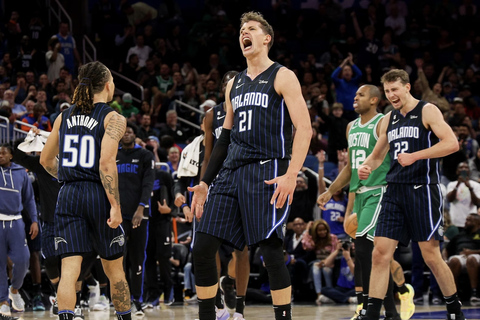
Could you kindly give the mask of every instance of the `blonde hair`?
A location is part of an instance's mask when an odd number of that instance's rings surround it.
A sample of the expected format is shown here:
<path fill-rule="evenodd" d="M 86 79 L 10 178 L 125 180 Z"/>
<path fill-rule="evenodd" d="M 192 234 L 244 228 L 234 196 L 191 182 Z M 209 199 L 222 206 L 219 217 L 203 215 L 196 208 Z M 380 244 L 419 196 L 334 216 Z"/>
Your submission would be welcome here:
<path fill-rule="evenodd" d="M 267 34 L 271 36 L 271 40 L 268 44 L 268 49 L 271 50 L 269 49 L 273 46 L 274 40 L 274 32 L 272 27 L 265 19 L 261 13 L 253 11 L 252 11 L 244 13 L 241 17 L 240 20 L 241 21 L 240 28 L 246 23 L 250 21 L 255 21 L 260 23 L 261 24 L 261 28 L 265 34 Z"/>
<path fill-rule="evenodd" d="M 381 78 L 381 84 L 394 82 L 398 80 L 404 85 L 410 83 L 409 77 L 408 73 L 404 70 L 398 69 L 392 69 L 384 74 Z"/>

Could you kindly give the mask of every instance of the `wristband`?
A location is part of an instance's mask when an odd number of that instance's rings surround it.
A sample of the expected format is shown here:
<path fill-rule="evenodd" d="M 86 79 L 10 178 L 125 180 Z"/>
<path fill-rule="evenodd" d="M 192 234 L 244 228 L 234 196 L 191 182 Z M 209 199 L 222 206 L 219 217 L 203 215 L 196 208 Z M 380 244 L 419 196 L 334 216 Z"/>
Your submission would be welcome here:
<path fill-rule="evenodd" d="M 323 171 L 324 167 L 320 167 L 318 168 L 319 170 L 322 169 Z"/>
<path fill-rule="evenodd" d="M 180 207 L 180 208 L 182 211 L 184 207 L 189 206 L 185 203 L 183 203 Z"/>

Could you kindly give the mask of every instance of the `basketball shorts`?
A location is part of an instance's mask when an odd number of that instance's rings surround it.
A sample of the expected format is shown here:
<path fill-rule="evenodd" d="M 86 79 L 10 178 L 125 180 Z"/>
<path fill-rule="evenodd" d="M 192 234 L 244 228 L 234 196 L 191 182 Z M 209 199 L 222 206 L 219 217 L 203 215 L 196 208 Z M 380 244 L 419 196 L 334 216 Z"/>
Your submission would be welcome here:
<path fill-rule="evenodd" d="M 43 223 L 42 221 L 42 227 L 41 242 L 42 256 L 45 258 L 53 257 L 56 255 L 55 250 L 55 227 L 53 222 L 48 222 L 44 221 Z"/>
<path fill-rule="evenodd" d="M 204 212 L 196 231 L 203 232 L 223 239 L 237 249 L 242 250 L 247 245 L 255 244 L 275 234 L 281 239 L 283 239 L 290 207 L 287 202 L 281 209 L 276 209 L 275 204 L 271 205 L 270 200 L 276 189 L 276 185 L 268 185 L 264 182 L 285 174 L 289 164 L 289 160 L 270 159 L 254 162 L 234 169 L 222 168 L 209 190 L 209 194 L 204 207 Z"/>
<path fill-rule="evenodd" d="M 382 206 L 377 225 L 375 236 L 379 236 L 397 240 L 404 245 L 408 245 L 410 240 L 418 242 L 425 241 L 432 239 L 439 240 L 443 240 L 443 207 L 441 190 L 439 184 L 424 184 L 420 185 L 410 184 L 392 184 L 388 185 L 382 201 Z"/>
<path fill-rule="evenodd" d="M 110 216 L 110 205 L 104 189 L 101 183 L 89 181 L 77 181 L 64 184 L 59 193 L 55 215 L 55 251 L 57 255 L 95 251 L 101 258 L 108 259 L 115 256 L 122 256 L 125 249 L 125 238 L 122 226 L 113 229 L 108 226 L 107 221 Z"/>
<path fill-rule="evenodd" d="M 373 189 L 369 188 L 362 189 L 362 187 L 356 191 L 353 213 L 357 213 L 358 229 L 357 227 L 356 237 L 366 236 L 369 240 L 373 241 L 378 218 L 382 207 L 381 202 L 386 189 L 386 187 L 384 186 Z"/>

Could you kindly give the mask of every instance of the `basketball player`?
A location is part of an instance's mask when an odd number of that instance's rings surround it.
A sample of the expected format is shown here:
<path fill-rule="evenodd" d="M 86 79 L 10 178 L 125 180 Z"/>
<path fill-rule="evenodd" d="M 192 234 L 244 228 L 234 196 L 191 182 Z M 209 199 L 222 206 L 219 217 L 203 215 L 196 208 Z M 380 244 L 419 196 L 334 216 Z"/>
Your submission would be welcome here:
<path fill-rule="evenodd" d="M 227 275 L 221 278 L 219 283 L 225 297 L 225 303 L 229 309 L 236 309 L 233 318 L 239 320 L 243 319 L 245 300 L 249 277 L 250 269 L 250 265 L 247 246 L 242 250 L 235 249 L 231 259 L 228 264 L 228 268 Z M 205 137 L 204 141 L 205 147 L 205 152 L 204 161 L 202 165 L 202 177 L 208 164 L 214 144 L 220 137 L 226 114 L 226 110 L 225 101 L 211 108 L 205 115 Z M 229 71 L 224 76 L 222 80 L 222 90 L 224 94 L 229 80 L 235 77 L 239 73 L 236 71 Z M 234 283 L 236 286 L 236 295 L 234 289 Z M 216 304 L 218 308 L 218 297 Z M 217 262 L 217 267 L 220 265 Z"/>
<path fill-rule="evenodd" d="M 382 122 L 377 143 L 373 151 L 358 169 L 358 177 L 363 180 L 369 179 L 370 174 L 380 166 L 388 151 L 391 163 L 386 179 L 388 186 L 382 200 L 382 205 L 375 233 L 374 248 L 372 262 L 371 278 L 366 319 L 379 319 L 382 300 L 385 295 L 389 270 L 389 264 L 398 242 L 407 245 L 410 240 L 418 242 L 425 261 L 434 275 L 445 298 L 447 307 L 448 319 L 463 320 L 464 316 L 457 296 L 455 283 L 451 271 L 443 260 L 439 248 L 439 240 L 443 237 L 442 196 L 439 184 L 439 159 L 458 150 L 458 142 L 452 130 L 445 121 L 439 109 L 433 104 L 415 99 L 410 92 L 411 87 L 408 74 L 403 70 L 393 69 L 383 75 L 381 81 L 384 86 L 384 91 L 394 110 L 387 114 Z"/>
<path fill-rule="evenodd" d="M 58 289 L 58 315 L 60 320 L 70 320 L 74 318 L 75 296 L 75 283 L 79 277 L 83 253 L 96 250 L 102 259 L 103 268 L 111 283 L 111 294 L 118 320 L 131 319 L 130 302 L 130 294 L 123 269 L 123 257 L 125 240 L 122 228 L 118 228 L 122 221 L 118 183 L 117 167 L 115 162 L 119 142 L 125 133 L 126 120 L 106 104 L 112 100 L 115 87 L 111 73 L 106 66 L 99 62 L 90 62 L 79 69 L 79 84 L 75 90 L 72 107 L 62 112 L 55 121 L 54 127 L 46 143 L 40 159 L 41 163 L 49 173 L 65 183 L 60 191 L 55 215 L 55 233 L 56 253 L 62 260 L 60 283 Z"/>
<path fill-rule="evenodd" d="M 291 319 L 291 293 L 290 276 L 284 262 L 282 242 L 289 209 L 296 184 L 296 177 L 304 162 L 311 136 L 311 127 L 305 101 L 302 96 L 298 80 L 293 72 L 269 59 L 268 52 L 273 43 L 273 29 L 260 13 L 248 12 L 241 16 L 240 47 L 247 60 L 247 68 L 228 83 L 226 91 L 226 114 L 221 135 L 215 146 L 208 166 L 200 184 L 188 190 L 194 192 L 191 215 L 187 217 L 191 221 L 194 215 L 201 219 L 198 227 L 193 251 L 200 320 L 215 320 L 215 298 L 218 282 L 215 259 L 215 255 L 223 240 L 241 250 L 247 245 L 258 243 L 262 249 L 265 265 L 269 275 L 271 291 L 276 319 Z M 292 146 L 292 124 L 297 129 Z M 207 201 L 208 187 L 216 176 Z"/>
<path fill-rule="evenodd" d="M 355 242 L 356 249 L 355 262 L 355 277 L 358 305 L 362 304 L 362 310 L 357 310 L 358 314 L 354 317 L 363 316 L 366 312 L 371 270 L 374 234 L 378 216 L 381 207 L 380 203 L 386 188 L 385 178 L 390 165 L 390 159 L 386 157 L 378 169 L 365 181 L 359 180 L 357 172 L 359 166 L 372 151 L 376 143 L 384 116 L 376 111 L 381 98 L 381 92 L 375 85 L 363 85 L 356 91 L 353 108 L 361 116 L 347 125 L 347 139 L 349 143 L 348 150 L 349 154 L 347 166 L 341 171 L 339 175 L 326 191 L 318 197 L 317 202 L 322 209 L 334 194 L 349 183 L 350 198 L 354 198 L 353 212 L 357 214 L 358 225 Z M 410 294 L 410 285 L 402 285 L 400 289 L 400 298 L 404 296 L 411 299 L 401 299 L 402 303 L 401 309 L 403 320 L 410 319 L 414 312 L 413 295 L 413 287 Z M 395 304 L 393 293 L 393 282 L 390 278 L 387 296 L 385 301 L 386 319 L 399 319 Z M 363 295 L 359 290 L 361 286 Z"/>

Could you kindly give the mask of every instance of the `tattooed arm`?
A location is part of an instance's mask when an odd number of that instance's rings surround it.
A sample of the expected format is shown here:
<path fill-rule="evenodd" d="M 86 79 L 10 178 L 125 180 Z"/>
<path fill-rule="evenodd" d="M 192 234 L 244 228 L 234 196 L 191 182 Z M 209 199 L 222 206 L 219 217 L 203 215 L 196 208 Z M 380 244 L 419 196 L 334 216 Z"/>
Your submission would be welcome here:
<path fill-rule="evenodd" d="M 53 128 L 51 132 L 41 153 L 40 160 L 41 164 L 49 174 L 58 179 L 58 165 L 59 165 L 57 156 L 59 152 L 59 130 L 61 123 L 62 119 L 62 115 L 60 114 L 55 121 Z"/>
<path fill-rule="evenodd" d="M 107 224 L 112 228 L 116 228 L 121 224 L 122 220 L 120 205 L 120 201 L 117 170 L 116 163 L 116 158 L 118 149 L 118 145 L 125 132 L 126 126 L 126 118 L 115 112 L 110 112 L 105 119 L 105 133 L 102 141 L 99 168 L 101 181 L 104 187 L 109 201 L 111 205 L 110 217 L 107 221 Z"/>

